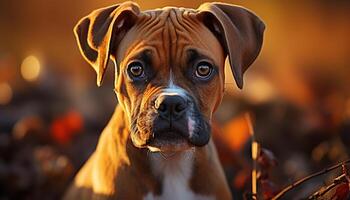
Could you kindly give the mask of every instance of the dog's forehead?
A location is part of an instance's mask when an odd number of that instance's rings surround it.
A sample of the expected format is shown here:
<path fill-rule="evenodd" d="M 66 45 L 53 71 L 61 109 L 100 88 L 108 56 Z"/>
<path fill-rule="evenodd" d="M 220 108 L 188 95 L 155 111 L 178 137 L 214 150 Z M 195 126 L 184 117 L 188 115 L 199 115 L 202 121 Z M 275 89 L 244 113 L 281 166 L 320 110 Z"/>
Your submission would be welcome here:
<path fill-rule="evenodd" d="M 196 10 L 188 8 L 167 7 L 151 10 L 147 10 L 142 12 L 133 28 L 128 32 L 121 42 L 118 49 L 117 58 L 122 60 L 126 56 L 131 56 L 136 53 L 138 53 L 140 49 L 151 48 L 155 49 L 158 54 L 166 54 L 157 56 L 165 58 L 170 57 L 181 60 L 185 53 L 184 50 L 189 49 L 198 49 L 203 55 L 215 55 L 213 58 L 215 62 L 221 63 L 224 56 L 220 43 L 214 35 L 196 16 Z"/>

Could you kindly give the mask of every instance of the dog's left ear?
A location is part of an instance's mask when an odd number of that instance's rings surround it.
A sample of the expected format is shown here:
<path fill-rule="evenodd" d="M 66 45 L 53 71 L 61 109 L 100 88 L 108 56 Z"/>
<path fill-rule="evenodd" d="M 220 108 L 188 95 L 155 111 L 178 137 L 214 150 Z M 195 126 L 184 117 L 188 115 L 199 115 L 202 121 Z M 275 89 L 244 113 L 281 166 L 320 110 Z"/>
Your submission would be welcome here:
<path fill-rule="evenodd" d="M 124 3 L 115 5 L 108 7 L 99 9 L 94 11 L 90 14 L 79 21 L 77 25 L 75 26 L 74 31 L 80 51 L 85 59 L 95 70 L 97 74 L 97 85 L 100 86 L 110 57 L 115 61 L 114 54 L 119 43 L 126 33 L 134 24 L 140 12 L 138 5 L 132 2 L 124 2 Z"/>
<path fill-rule="evenodd" d="M 243 74 L 254 61 L 258 55 L 261 49 L 263 40 L 263 34 L 265 27 L 264 23 L 252 12 L 242 7 L 221 3 L 203 3 L 197 10 L 197 16 L 216 36 L 222 44 L 226 54 L 228 55 L 230 64 L 237 86 L 242 90 L 243 84 Z"/>

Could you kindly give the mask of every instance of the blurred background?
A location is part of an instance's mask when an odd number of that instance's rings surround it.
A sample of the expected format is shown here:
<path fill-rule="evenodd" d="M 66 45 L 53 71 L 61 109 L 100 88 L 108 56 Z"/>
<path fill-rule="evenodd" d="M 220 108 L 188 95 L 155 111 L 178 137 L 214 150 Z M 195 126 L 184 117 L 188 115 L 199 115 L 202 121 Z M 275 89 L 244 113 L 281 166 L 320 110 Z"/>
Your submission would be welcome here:
<path fill-rule="evenodd" d="M 323 0 L 315 1 L 261 1 L 257 0 L 245 1 L 224 1 L 225 2 L 242 5 L 252 10 L 263 19 L 266 25 L 264 44 L 261 54 L 245 75 L 245 86 L 243 90 L 238 90 L 229 71 L 226 83 L 226 96 L 216 115 L 213 131 L 213 135 L 230 185 L 236 199 L 242 199 L 245 192 L 249 192 L 251 167 L 250 146 L 250 136 L 244 114 L 249 111 L 253 117 L 256 138 L 261 146 L 273 152 L 278 164 L 270 170 L 268 184 L 259 186 L 274 193 L 292 181 L 348 158 L 350 138 L 350 1 L 332 1 Z M 83 59 L 79 52 L 72 30 L 77 21 L 94 9 L 114 4 L 121 1 L 102 0 L 96 1 L 91 0 L 77 1 L 30 0 L 24 1 L 0 0 L 0 199 L 59 199 L 74 175 L 94 149 L 99 135 L 111 116 L 117 101 L 113 91 L 113 67 L 109 67 L 103 86 L 99 89 L 96 85 L 95 72 Z M 143 10 L 166 6 L 198 7 L 204 1 L 164 0 L 136 1 Z M 309 182 L 290 196 L 296 199 L 307 196 L 331 177 L 326 176 Z"/>

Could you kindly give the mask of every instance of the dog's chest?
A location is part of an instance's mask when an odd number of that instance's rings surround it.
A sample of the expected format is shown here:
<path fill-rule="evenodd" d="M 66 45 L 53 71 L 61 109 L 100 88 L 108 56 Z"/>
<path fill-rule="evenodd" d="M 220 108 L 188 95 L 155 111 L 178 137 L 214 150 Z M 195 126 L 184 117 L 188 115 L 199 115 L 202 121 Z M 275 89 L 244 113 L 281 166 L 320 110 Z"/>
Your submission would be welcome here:
<path fill-rule="evenodd" d="M 161 179 L 162 183 L 162 191 L 160 195 L 155 195 L 151 192 L 144 196 L 144 200 L 207 200 L 213 200 L 214 198 L 210 196 L 207 196 L 194 193 L 189 186 L 189 182 L 192 174 L 193 160 L 193 152 L 187 152 L 180 155 L 175 159 L 171 158 L 169 159 L 165 159 L 159 154 L 155 154 L 150 156 L 151 164 L 153 173 Z"/>

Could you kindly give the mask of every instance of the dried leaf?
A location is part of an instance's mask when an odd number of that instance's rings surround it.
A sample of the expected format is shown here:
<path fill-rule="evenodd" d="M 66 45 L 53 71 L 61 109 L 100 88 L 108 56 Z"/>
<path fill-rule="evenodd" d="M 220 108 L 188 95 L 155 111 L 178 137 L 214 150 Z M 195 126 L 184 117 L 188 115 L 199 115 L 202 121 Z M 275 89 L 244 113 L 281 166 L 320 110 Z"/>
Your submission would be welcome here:
<path fill-rule="evenodd" d="M 277 160 L 274 155 L 271 151 L 264 148 L 261 148 L 260 151 L 257 161 L 260 166 L 265 169 L 268 169 L 272 167 L 277 165 Z"/>
<path fill-rule="evenodd" d="M 279 190 L 275 184 L 269 180 L 261 180 L 260 183 L 261 188 L 260 188 L 262 192 L 261 191 L 264 200 L 267 199 L 271 199 L 273 197 L 277 194 Z"/>

